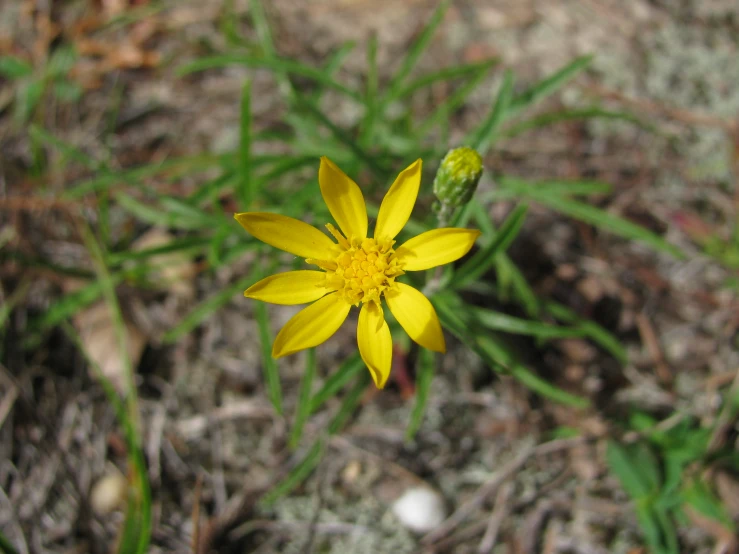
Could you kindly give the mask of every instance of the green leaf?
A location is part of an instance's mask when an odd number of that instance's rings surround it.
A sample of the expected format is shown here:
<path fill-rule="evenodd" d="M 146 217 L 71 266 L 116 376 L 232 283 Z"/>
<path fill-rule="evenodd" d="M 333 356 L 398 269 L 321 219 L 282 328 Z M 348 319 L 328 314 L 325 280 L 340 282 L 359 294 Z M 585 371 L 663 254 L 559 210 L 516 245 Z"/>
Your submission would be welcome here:
<path fill-rule="evenodd" d="M 496 256 L 507 249 L 516 237 L 522 227 L 528 207 L 526 204 L 519 204 L 508 217 L 494 236 L 481 249 L 462 265 L 456 273 L 453 282 L 454 288 L 460 288 L 482 277 L 495 263 Z"/>
<path fill-rule="evenodd" d="M 484 67 L 474 74 L 452 94 L 437 106 L 435 110 L 428 116 L 424 119 L 415 132 L 415 136 L 424 137 L 436 125 L 447 121 L 453 113 L 463 105 L 467 98 L 479 85 L 487 76 L 489 69 Z"/>
<path fill-rule="evenodd" d="M 265 270 L 257 266 L 248 274 L 225 288 L 219 292 L 211 296 L 196 306 L 188 315 L 183 318 L 181 322 L 171 329 L 164 335 L 163 340 L 166 343 L 173 343 L 199 325 L 207 318 L 233 299 L 234 295 L 246 289 L 260 278 Z"/>
<path fill-rule="evenodd" d="M 607 231 L 628 239 L 640 241 L 660 251 L 670 254 L 679 259 L 684 259 L 684 255 L 681 250 L 650 231 L 640 226 L 622 218 L 590 205 L 554 194 L 537 193 L 535 196 L 529 195 L 532 199 L 557 211 Z"/>
<path fill-rule="evenodd" d="M 543 79 L 513 99 L 510 107 L 512 112 L 519 112 L 532 106 L 539 101 L 547 96 L 551 95 L 582 71 L 588 67 L 592 61 L 592 56 L 584 56 L 576 59 L 549 76 Z"/>
<path fill-rule="evenodd" d="M 498 64 L 500 60 L 494 59 L 463 65 L 456 65 L 425 74 L 415 79 L 398 91 L 396 97 L 386 97 L 384 101 L 387 102 L 398 99 L 403 99 L 422 89 L 440 82 L 448 81 L 460 78 L 467 78 L 480 73 L 487 74 L 489 70 Z"/>
<path fill-rule="evenodd" d="M 581 337 L 587 335 L 584 331 L 576 327 L 561 327 L 537 321 L 522 319 L 499 312 L 483 308 L 475 308 L 469 308 L 470 315 L 483 326 L 490 329 L 515 334 L 528 335 L 543 339 L 549 339 L 575 337 Z"/>
<path fill-rule="evenodd" d="M 683 500 L 695 510 L 704 516 L 719 523 L 731 533 L 736 533 L 736 527 L 724 504 L 721 501 L 714 493 L 706 482 L 697 479 L 693 479 L 684 484 L 681 494 Z"/>
<path fill-rule="evenodd" d="M 260 502 L 263 506 L 268 507 L 281 497 L 295 489 L 310 475 L 320 462 L 325 452 L 325 442 L 322 438 L 315 442 L 311 448 L 298 464 L 294 467 L 286 477 L 266 494 Z"/>
<path fill-rule="evenodd" d="M 307 66 L 294 60 L 277 58 L 266 58 L 240 55 L 236 54 L 227 54 L 211 57 L 202 58 L 178 68 L 177 75 L 182 76 L 196 72 L 233 65 L 243 65 L 248 67 L 269 69 L 279 74 L 284 73 L 292 74 L 307 78 L 324 87 L 337 91 L 354 100 L 362 103 L 362 95 L 329 77 L 323 70 Z"/>
<path fill-rule="evenodd" d="M 522 121 L 506 129 L 504 133 L 506 137 L 515 137 L 527 131 L 544 127 L 562 122 L 592 119 L 609 119 L 627 122 L 635 125 L 650 132 L 657 132 L 657 129 L 652 125 L 645 122 L 636 116 L 627 112 L 609 110 L 595 106 L 591 107 L 571 110 L 559 110 L 540 114 L 530 119 Z"/>
<path fill-rule="evenodd" d="M 481 156 L 485 155 L 494 141 L 497 133 L 500 127 L 508 115 L 509 109 L 513 96 L 514 75 L 511 70 L 507 70 L 505 74 L 492 109 L 475 133 L 468 140 L 472 148 L 476 150 Z"/>
<path fill-rule="evenodd" d="M 642 443 L 623 445 L 613 440 L 608 443 L 606 454 L 606 460 L 611 470 L 615 473 L 624 489 L 631 498 L 635 500 L 645 499 L 656 493 L 660 485 L 660 472 L 658 463 L 654 456 L 647 446 Z"/>
<path fill-rule="evenodd" d="M 8 79 L 16 79 L 28 76 L 33 73 L 33 66 L 29 63 L 15 56 L 0 56 L 0 75 Z"/>
<path fill-rule="evenodd" d="M 335 434 L 342 430 L 348 420 L 355 412 L 363 396 L 366 389 L 370 382 L 369 372 L 361 372 L 354 385 L 344 399 L 337 413 L 329 425 L 328 430 L 329 434 Z"/>
<path fill-rule="evenodd" d="M 577 408 L 585 408 L 589 406 L 588 400 L 565 391 L 549 383 L 532 372 L 517 360 L 515 355 L 510 351 L 506 342 L 490 331 L 478 332 L 474 329 L 474 320 L 470 317 L 469 310 L 455 293 L 448 292 L 435 294 L 431 299 L 443 326 L 481 357 L 492 370 L 511 375 L 534 392 L 554 401 Z"/>
<path fill-rule="evenodd" d="M 65 80 L 61 80 L 53 83 L 53 90 L 56 97 L 62 102 L 71 103 L 78 102 L 82 96 L 84 92 L 83 88 L 77 83 Z"/>
<path fill-rule="evenodd" d="M 251 86 L 248 80 L 244 85 L 242 92 L 241 105 L 240 132 L 239 157 L 239 169 L 240 179 L 237 194 L 241 204 L 240 208 L 244 210 L 248 210 L 255 198 L 254 181 L 252 177 L 251 152 L 252 137 L 251 90 Z"/>
<path fill-rule="evenodd" d="M 607 351 L 623 364 L 627 363 L 628 357 L 625 349 L 616 337 L 595 322 L 581 318 L 571 310 L 565 306 L 553 301 L 544 301 L 544 308 L 549 314 L 563 322 L 574 326 L 580 329 L 585 335 Z"/>
<path fill-rule="evenodd" d="M 365 365 L 358 353 L 355 354 L 343 362 L 337 370 L 331 374 L 320 389 L 311 399 L 310 413 L 314 413 L 329 399 L 336 396 L 339 391 L 361 371 L 365 369 Z"/>
<path fill-rule="evenodd" d="M 386 98 L 396 98 L 404 80 L 408 77 L 430 42 L 433 35 L 439 25 L 442 21 L 447 9 L 451 5 L 451 0 L 442 0 L 439 4 L 416 41 L 412 44 L 404 58 L 401 65 L 392 78 L 388 87 Z"/>
<path fill-rule="evenodd" d="M 266 306 L 263 302 L 257 302 L 255 307 L 257 324 L 258 324 L 262 351 L 262 358 L 264 369 L 265 380 L 269 398 L 276 412 L 281 415 L 283 414 L 282 401 L 282 394 L 278 369 L 275 359 L 271 356 L 272 340 Z"/>
<path fill-rule="evenodd" d="M 41 127 L 36 124 L 29 126 L 29 134 L 33 139 L 55 148 L 61 152 L 66 157 L 82 165 L 91 170 L 97 170 L 101 169 L 100 164 L 91 156 L 79 149 L 62 141 Z"/>
<path fill-rule="evenodd" d="M 43 80 L 36 80 L 32 81 L 27 81 L 20 84 L 16 91 L 14 114 L 15 120 L 20 123 L 25 123 L 30 120 L 44 93 L 45 87 Z"/>
<path fill-rule="evenodd" d="M 75 49 L 71 46 L 60 46 L 54 50 L 45 67 L 45 76 L 52 80 L 62 78 L 66 78 L 76 62 L 77 56 Z"/>
<path fill-rule="evenodd" d="M 421 348 L 419 354 L 419 359 L 417 365 L 416 390 L 415 394 L 416 398 L 405 436 L 406 440 L 411 440 L 419 429 L 422 423 L 428 401 L 431 383 L 433 379 L 435 362 L 435 357 L 433 352 L 425 348 Z"/>
<path fill-rule="evenodd" d="M 298 396 L 298 402 L 288 444 L 291 449 L 295 449 L 299 444 L 304 425 L 310 414 L 311 394 L 314 378 L 316 371 L 316 359 L 315 348 L 311 348 L 307 350 L 306 357 L 305 369 L 302 376 Z"/>
<path fill-rule="evenodd" d="M 103 284 L 97 281 L 95 281 L 84 286 L 78 290 L 71 293 L 66 294 L 51 304 L 49 307 L 38 320 L 34 320 L 33 327 L 42 330 L 52 327 L 67 319 L 76 313 L 90 305 L 94 302 L 99 299 L 103 291 Z M 123 281 L 121 274 L 114 274 L 111 278 L 116 285 Z"/>
<path fill-rule="evenodd" d="M 546 180 L 533 182 L 513 177 L 505 176 L 501 176 L 497 179 L 498 191 L 502 191 L 505 196 L 510 196 L 515 197 L 523 195 L 536 198 L 538 194 L 579 195 L 606 194 L 612 192 L 612 188 L 609 184 L 597 181 Z"/>

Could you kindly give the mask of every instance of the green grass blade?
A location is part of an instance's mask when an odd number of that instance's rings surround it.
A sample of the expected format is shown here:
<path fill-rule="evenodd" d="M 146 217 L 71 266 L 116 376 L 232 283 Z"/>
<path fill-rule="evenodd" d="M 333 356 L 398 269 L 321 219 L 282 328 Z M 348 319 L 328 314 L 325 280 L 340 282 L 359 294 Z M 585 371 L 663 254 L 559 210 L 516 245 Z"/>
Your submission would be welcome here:
<path fill-rule="evenodd" d="M 356 157 L 364 162 L 373 172 L 376 176 L 384 178 L 388 174 L 388 170 L 378 163 L 378 161 L 373 157 L 353 138 L 345 131 L 332 122 L 316 105 L 300 101 L 298 105 L 302 108 L 317 121 L 328 129 L 340 143 L 344 144 L 354 153 Z"/>
<path fill-rule="evenodd" d="M 166 343 L 173 343 L 199 325 L 208 317 L 230 301 L 239 292 L 243 291 L 259 279 L 264 272 L 259 268 L 255 268 L 248 274 L 202 302 L 197 306 L 178 324 L 164 335 L 163 340 Z"/>
<path fill-rule="evenodd" d="M 612 188 L 609 184 L 597 181 L 583 181 L 549 180 L 533 182 L 513 177 L 505 176 L 501 176 L 497 181 L 500 190 L 508 193 L 507 196 L 526 196 L 535 197 L 539 193 L 561 195 L 583 195 L 606 194 L 612 192 Z"/>
<path fill-rule="evenodd" d="M 101 170 L 106 171 L 93 157 L 57 138 L 47 131 L 36 125 L 29 126 L 29 134 L 32 139 L 46 144 L 57 149 L 67 158 L 77 162 L 92 170 Z"/>
<path fill-rule="evenodd" d="M 16 79 L 28 76 L 33 73 L 33 66 L 27 62 L 15 56 L 0 56 L 0 76 L 10 80 Z"/>
<path fill-rule="evenodd" d="M 519 112 L 532 106 L 545 97 L 551 95 L 582 71 L 588 67 L 592 61 L 593 57 L 589 55 L 577 58 L 551 75 L 543 79 L 513 99 L 510 107 L 512 112 Z"/>
<path fill-rule="evenodd" d="M 634 115 L 627 112 L 609 110 L 598 107 L 590 107 L 581 109 L 567 110 L 559 110 L 540 114 L 530 119 L 519 122 L 511 126 L 504 131 L 504 135 L 509 138 L 517 136 L 529 130 L 536 129 L 563 122 L 593 119 L 608 119 L 627 122 L 635 125 L 649 132 L 658 132 L 657 128 Z"/>
<path fill-rule="evenodd" d="M 347 421 L 355 412 L 363 396 L 366 389 L 370 382 L 370 376 L 368 371 L 361 372 L 355 384 L 343 400 L 341 406 L 329 425 L 328 430 L 328 434 L 336 434 L 344 427 Z"/>
<path fill-rule="evenodd" d="M 479 85 L 487 76 L 488 68 L 483 68 L 475 74 L 444 101 L 421 123 L 415 132 L 416 136 L 423 137 L 436 125 L 448 120 L 451 115 L 464 104 L 467 98 Z"/>
<path fill-rule="evenodd" d="M 322 69 L 317 69 L 303 64 L 294 60 L 278 58 L 277 57 L 268 59 L 264 58 L 234 54 L 216 56 L 203 58 L 182 66 L 177 71 L 178 75 L 182 76 L 192 73 L 217 68 L 221 68 L 233 65 L 243 65 L 247 67 L 270 69 L 278 74 L 283 73 L 297 75 L 311 80 L 318 84 L 341 93 L 349 98 L 361 103 L 363 99 L 361 94 L 329 77 Z"/>
<path fill-rule="evenodd" d="M 400 67 L 394 75 L 388 87 L 387 98 L 395 98 L 405 79 L 408 77 L 430 42 L 435 31 L 442 21 L 445 14 L 452 0 L 442 0 L 434 12 L 416 41 L 412 44 L 402 62 Z"/>
<path fill-rule="evenodd" d="M 472 137 L 469 140 L 470 146 L 484 156 L 495 140 L 497 132 L 509 113 L 509 108 L 513 98 L 514 75 L 511 70 L 507 70 L 504 75 L 503 79 L 494 104 L 489 114 Z"/>
<path fill-rule="evenodd" d="M 33 328 L 41 330 L 47 329 L 58 324 L 99 299 L 103 292 L 104 285 L 99 281 L 95 281 L 82 287 L 78 290 L 67 294 L 63 296 L 52 304 L 38 320 L 34 320 Z M 110 277 L 115 285 L 119 284 L 123 279 L 122 275 L 117 274 Z"/>
<path fill-rule="evenodd" d="M 415 79 L 398 91 L 396 97 L 389 97 L 385 98 L 385 103 L 397 99 L 403 99 L 422 89 L 440 82 L 448 81 L 460 78 L 468 78 L 481 72 L 486 74 L 495 66 L 500 62 L 496 58 L 474 63 L 449 67 L 425 74 Z"/>
<path fill-rule="evenodd" d="M 360 144 L 365 145 L 372 141 L 376 119 L 378 111 L 378 78 L 377 55 L 377 36 L 373 33 L 370 37 L 367 49 L 367 63 L 368 67 L 365 97 L 365 113 L 361 127 L 361 134 L 359 140 Z"/>
<path fill-rule="evenodd" d="M 305 368 L 301 381 L 298 396 L 298 402 L 288 444 L 291 449 L 295 449 L 299 443 L 301 438 L 304 425 L 310 414 L 311 394 L 313 385 L 313 381 L 316 373 L 316 357 L 315 348 L 311 348 L 307 350 Z"/>
<path fill-rule="evenodd" d="M 517 236 L 523 224 L 528 207 L 526 204 L 520 204 L 511 213 L 493 238 L 466 262 L 462 265 L 455 275 L 454 282 L 455 288 L 460 288 L 475 281 L 483 275 L 494 265 L 497 254 L 506 250 Z"/>
<path fill-rule="evenodd" d="M 586 332 L 580 328 L 574 327 L 561 327 L 537 321 L 527 320 L 491 310 L 483 308 L 470 308 L 470 315 L 483 326 L 489 329 L 514 334 L 533 336 L 542 339 L 550 339 L 576 337 L 581 337 L 586 336 Z"/>
<path fill-rule="evenodd" d="M 594 206 L 573 200 L 554 194 L 537 193 L 536 195 L 528 195 L 534 200 L 564 214 L 609 232 L 628 239 L 642 242 L 660 251 L 670 254 L 679 259 L 684 259 L 685 255 L 679 248 L 669 243 L 654 233 L 640 226 L 618 216 L 609 213 Z"/>
<path fill-rule="evenodd" d="M 626 364 L 628 360 L 626 350 L 615 336 L 596 323 L 579 317 L 567 307 L 552 301 L 544 301 L 544 308 L 550 315 L 563 322 L 575 326 L 583 331 L 586 336 L 611 354 L 622 364 Z"/>
<path fill-rule="evenodd" d="M 252 125 L 251 102 L 251 86 L 248 80 L 244 85 L 242 93 L 241 104 L 240 133 L 239 156 L 239 186 L 237 191 L 237 195 L 241 204 L 240 209 L 244 210 L 248 210 L 255 197 L 252 174 L 251 154 L 252 134 L 251 129 Z"/>
<path fill-rule="evenodd" d="M 303 458 L 284 479 L 268 492 L 259 503 L 265 507 L 271 506 L 276 500 L 292 491 L 297 487 L 310 475 L 320 462 L 325 452 L 325 441 L 319 438 Z"/>
<path fill-rule="evenodd" d="M 405 436 L 406 440 L 411 440 L 415 435 L 422 423 L 428 401 L 431 383 L 433 379 L 435 362 L 435 357 L 433 352 L 425 348 L 421 348 L 419 354 L 419 359 L 417 365 L 416 390 L 415 394 L 416 398 Z"/>
<path fill-rule="evenodd" d="M 549 383 L 535 374 L 525 366 L 516 360 L 516 358 L 508 349 L 505 342 L 489 331 L 482 333 L 475 333 L 470 327 L 471 320 L 466 315 L 464 305 L 459 301 L 455 301 L 455 295 L 446 293 L 434 295 L 431 299 L 443 326 L 481 357 L 492 370 L 510 375 L 534 392 L 553 401 L 576 408 L 587 408 L 590 404 L 587 399 L 567 392 Z"/>
<path fill-rule="evenodd" d="M 337 394 L 356 374 L 365 369 L 365 366 L 359 354 L 355 354 L 342 363 L 338 370 L 331 374 L 316 394 L 311 398 L 310 413 L 314 413 L 329 399 L 336 396 Z"/>
<path fill-rule="evenodd" d="M 0 530 L 0 551 L 6 554 L 18 554 L 18 551 L 14 548 L 12 544 L 4 535 Z"/>
<path fill-rule="evenodd" d="M 283 415 L 282 400 L 282 394 L 277 364 L 271 353 L 272 340 L 266 306 L 263 302 L 257 302 L 255 307 L 257 324 L 258 324 L 262 351 L 262 356 L 264 368 L 265 381 L 267 386 L 268 396 L 275 410 L 278 414 Z"/>
<path fill-rule="evenodd" d="M 127 330 L 116 294 L 114 280 L 104 262 L 104 256 L 90 229 L 81 225 L 80 230 L 93 262 L 111 318 L 126 379 L 125 412 L 133 432 L 130 438 L 132 448 L 131 456 L 133 489 L 138 493 L 128 502 L 132 516 L 132 537 L 136 536 L 135 549 L 121 548 L 121 552 L 135 552 L 143 554 L 148 551 L 152 528 L 151 493 L 146 466 L 141 447 L 138 396 L 133 365 L 128 354 L 128 343 Z M 127 524 L 123 529 L 130 529 Z M 130 506 L 135 502 L 135 507 Z"/>
<path fill-rule="evenodd" d="M 251 17 L 264 57 L 268 60 L 276 59 L 277 53 L 275 49 L 271 31 L 263 6 L 260 0 L 249 0 L 249 9 Z M 279 89 L 284 98 L 291 102 L 295 99 L 295 92 L 288 76 L 287 71 L 279 70 L 276 73 Z"/>

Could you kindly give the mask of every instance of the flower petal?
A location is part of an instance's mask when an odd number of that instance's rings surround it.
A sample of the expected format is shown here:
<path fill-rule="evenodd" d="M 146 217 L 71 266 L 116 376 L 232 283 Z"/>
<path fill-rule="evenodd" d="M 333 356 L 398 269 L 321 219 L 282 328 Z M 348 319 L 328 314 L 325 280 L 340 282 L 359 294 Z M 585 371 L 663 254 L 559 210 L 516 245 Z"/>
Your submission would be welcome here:
<path fill-rule="evenodd" d="M 357 329 L 357 338 L 360 355 L 368 368 L 377 388 L 383 389 L 391 371 L 392 353 L 392 340 L 389 328 L 384 319 L 382 308 L 374 302 L 366 302 L 360 312 Z"/>
<path fill-rule="evenodd" d="M 396 249 L 396 255 L 403 264 L 403 269 L 407 271 L 419 271 L 450 263 L 464 256 L 471 248 L 481 233 L 477 230 L 458 228 L 443 228 L 425 232 L 410 239 Z"/>
<path fill-rule="evenodd" d="M 387 303 L 393 315 L 411 338 L 420 345 L 433 351 L 445 353 L 445 341 L 437 315 L 431 303 L 421 292 L 410 286 L 403 283 L 396 283 L 397 287 L 384 293 Z"/>
<path fill-rule="evenodd" d="M 290 217 L 278 214 L 258 212 L 236 213 L 234 218 L 251 234 L 258 239 L 270 245 L 303 258 L 331 259 L 332 255 L 332 247 L 335 245 L 328 236 L 310 225 Z"/>
<path fill-rule="evenodd" d="M 277 358 L 291 354 L 301 350 L 319 345 L 332 336 L 345 320 L 352 306 L 336 293 L 332 293 L 325 296 L 302 310 L 290 319 L 280 331 L 275 339 L 272 350 L 272 357 Z"/>
<path fill-rule="evenodd" d="M 393 239 L 406 224 L 410 216 L 417 197 L 421 179 L 422 160 L 418 159 L 407 168 L 400 173 L 384 197 L 380 207 L 374 234 L 375 239 Z"/>
<path fill-rule="evenodd" d="M 367 236 L 368 220 L 365 202 L 361 191 L 357 184 L 329 159 L 324 156 L 321 160 L 318 176 L 318 180 L 323 198 L 331 214 L 341 229 L 345 236 L 351 240 L 352 236 L 363 240 Z"/>
<path fill-rule="evenodd" d="M 270 303 L 286 305 L 303 304 L 315 301 L 332 291 L 326 287 L 326 273 L 320 271 L 300 270 L 281 273 L 264 278 L 250 287 L 244 292 L 244 296 Z"/>

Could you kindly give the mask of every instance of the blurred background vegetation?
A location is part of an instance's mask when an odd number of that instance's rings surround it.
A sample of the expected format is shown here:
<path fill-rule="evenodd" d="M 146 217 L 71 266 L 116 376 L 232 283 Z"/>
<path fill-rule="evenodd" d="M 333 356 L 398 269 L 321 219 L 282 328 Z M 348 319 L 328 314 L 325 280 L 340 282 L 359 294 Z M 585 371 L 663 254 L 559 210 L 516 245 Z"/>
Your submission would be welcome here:
<path fill-rule="evenodd" d="M 466 1 L 226 1 L 81 0 L 54 2 L 5 0 L 0 5 L 0 546 L 6 552 L 659 552 L 736 552 L 739 332 L 739 121 L 738 7 L 731 1 Z M 431 187 L 438 164 L 450 147 L 471 146 L 483 156 L 485 171 L 474 199 L 455 215 L 455 223 L 484 233 L 469 256 L 426 283 L 449 340 L 448 354 L 434 357 L 397 333 L 390 383 L 376 392 L 356 350 L 353 324 L 315 350 L 276 361 L 269 356 L 273 335 L 296 310 L 248 301 L 240 293 L 265 275 L 303 265 L 246 235 L 231 214 L 251 209 L 281 213 L 321 226 L 330 219 L 316 183 L 319 156 L 327 155 L 363 187 L 371 217 L 396 173 L 420 156 L 426 173 L 408 231 L 412 235 L 436 226 Z M 397 498 L 419 485 L 431 490 L 442 506 L 425 529 L 409 528 Z"/>

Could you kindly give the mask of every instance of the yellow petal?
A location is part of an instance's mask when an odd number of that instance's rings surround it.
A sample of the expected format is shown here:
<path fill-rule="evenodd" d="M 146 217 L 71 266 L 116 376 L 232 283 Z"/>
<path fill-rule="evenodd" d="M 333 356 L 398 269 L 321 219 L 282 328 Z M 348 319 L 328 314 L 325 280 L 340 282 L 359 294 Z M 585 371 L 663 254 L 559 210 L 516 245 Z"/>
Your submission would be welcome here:
<path fill-rule="evenodd" d="M 362 193 L 358 185 L 330 160 L 322 156 L 319 170 L 318 179 L 323 198 L 328 207 L 330 212 L 346 237 L 350 239 L 354 237 L 361 239 L 366 238 L 367 234 L 368 221 L 365 203 Z"/>
<path fill-rule="evenodd" d="M 332 259 L 332 248 L 334 244 L 328 236 L 312 226 L 293 218 L 278 214 L 255 212 L 234 214 L 235 219 L 252 235 L 263 242 L 285 251 L 304 258 Z"/>
<path fill-rule="evenodd" d="M 360 355 L 367 366 L 378 389 L 383 389 L 390 373 L 392 358 L 392 341 L 389 328 L 384 319 L 382 308 L 374 302 L 368 302 L 363 305 L 358 319 L 357 338 Z"/>
<path fill-rule="evenodd" d="M 406 332 L 414 341 L 430 350 L 445 353 L 445 341 L 437 315 L 431 303 L 421 292 L 410 286 L 402 283 L 397 283 L 397 289 L 389 290 L 385 293 L 387 303 L 392 313 Z"/>
<path fill-rule="evenodd" d="M 319 345 L 332 336 L 345 320 L 349 312 L 351 305 L 335 292 L 325 296 L 302 310 L 290 319 L 280 331 L 274 341 L 272 352 L 272 356 L 277 358 L 291 354 L 301 350 Z"/>
<path fill-rule="evenodd" d="M 480 235 L 480 231 L 460 228 L 443 228 L 429 231 L 412 238 L 396 249 L 396 255 L 404 265 L 403 269 L 407 271 L 418 271 L 427 269 L 452 262 L 464 256 L 471 248 L 476 240 Z"/>
<path fill-rule="evenodd" d="M 421 178 L 422 160 L 418 159 L 407 168 L 400 173 L 382 201 L 379 211 L 374 234 L 375 239 L 393 239 L 406 224 L 410 216 L 417 197 Z"/>
<path fill-rule="evenodd" d="M 325 287 L 327 273 L 319 271 L 301 270 L 281 273 L 270 276 L 259 281 L 247 289 L 244 294 L 247 297 L 271 303 L 286 305 L 303 304 L 315 301 L 332 290 Z"/>

